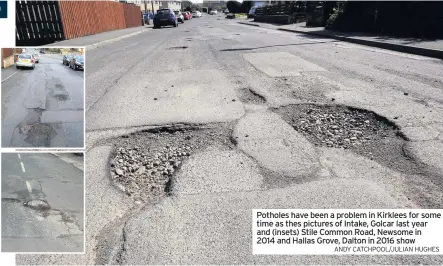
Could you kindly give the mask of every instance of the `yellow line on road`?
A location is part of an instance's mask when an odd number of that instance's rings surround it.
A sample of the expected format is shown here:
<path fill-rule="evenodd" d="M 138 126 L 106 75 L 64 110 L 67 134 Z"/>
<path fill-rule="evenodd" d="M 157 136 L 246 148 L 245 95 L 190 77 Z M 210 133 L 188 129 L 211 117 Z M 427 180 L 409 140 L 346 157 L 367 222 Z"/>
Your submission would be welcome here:
<path fill-rule="evenodd" d="M 23 162 L 20 162 L 21 166 L 23 172 L 26 172 L 25 169 Z"/>

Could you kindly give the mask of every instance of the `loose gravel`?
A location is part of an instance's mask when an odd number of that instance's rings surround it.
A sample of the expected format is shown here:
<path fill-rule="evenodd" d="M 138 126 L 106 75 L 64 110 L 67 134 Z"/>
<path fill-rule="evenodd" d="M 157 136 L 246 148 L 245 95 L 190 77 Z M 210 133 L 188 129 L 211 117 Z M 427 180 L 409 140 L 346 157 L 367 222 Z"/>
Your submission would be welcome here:
<path fill-rule="evenodd" d="M 423 165 L 411 158 L 405 149 L 406 141 L 396 125 L 390 121 L 370 111 L 339 105 L 327 105 L 301 104 L 299 105 L 291 105 L 279 108 L 275 110 L 288 123 L 297 131 L 302 134 L 312 143 L 317 146 L 335 148 L 349 149 L 356 153 L 376 161 L 381 164 L 399 171 L 412 174 L 420 174 L 424 171 Z"/>
<path fill-rule="evenodd" d="M 315 145 L 322 146 L 348 149 L 362 145 L 376 142 L 393 135 L 395 136 L 397 132 L 397 127 L 392 123 L 378 116 L 372 112 L 340 106 L 327 106 L 305 105 L 300 105 L 298 109 L 291 118 L 290 124 L 294 127 L 294 129 L 301 133 L 311 140 Z"/>
<path fill-rule="evenodd" d="M 125 192 L 136 200 L 143 201 L 148 201 L 168 193 L 171 177 L 179 171 L 182 164 L 194 153 L 199 150 L 212 146 L 226 146 L 232 148 L 234 147 L 229 138 L 231 130 L 227 127 L 218 127 L 213 129 L 185 128 L 178 129 L 170 128 L 164 128 L 127 135 L 112 140 L 115 146 L 115 151 L 110 163 L 111 178 L 116 186 Z"/>

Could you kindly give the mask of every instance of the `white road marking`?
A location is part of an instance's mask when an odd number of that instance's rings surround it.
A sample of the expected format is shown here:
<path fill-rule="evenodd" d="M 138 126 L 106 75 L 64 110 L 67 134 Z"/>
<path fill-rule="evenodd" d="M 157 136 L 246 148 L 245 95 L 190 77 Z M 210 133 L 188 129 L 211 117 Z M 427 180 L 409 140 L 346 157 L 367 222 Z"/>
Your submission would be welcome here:
<path fill-rule="evenodd" d="M 19 159 L 21 159 L 21 158 L 20 154 L 17 154 Z"/>
<path fill-rule="evenodd" d="M 23 162 L 20 162 L 22 169 L 23 172 L 26 172 L 25 169 Z"/>
<path fill-rule="evenodd" d="M 1 83 L 2 83 L 13 76 L 14 75 L 20 71 L 21 70 L 18 70 L 12 74 L 1 81 Z"/>
<path fill-rule="evenodd" d="M 26 181 L 25 180 L 27 188 L 29 193 L 30 193 L 31 196 L 32 193 L 32 188 L 30 182 Z"/>

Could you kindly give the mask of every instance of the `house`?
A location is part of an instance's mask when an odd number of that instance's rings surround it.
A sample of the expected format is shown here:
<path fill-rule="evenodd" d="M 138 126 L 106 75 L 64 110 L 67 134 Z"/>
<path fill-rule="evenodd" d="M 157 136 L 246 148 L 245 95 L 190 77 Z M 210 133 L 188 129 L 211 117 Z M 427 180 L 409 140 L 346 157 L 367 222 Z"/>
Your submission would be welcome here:
<path fill-rule="evenodd" d="M 132 3 L 140 7 L 141 12 L 143 13 L 148 12 L 152 12 L 153 8 L 154 12 L 161 8 L 170 8 L 173 10 L 181 10 L 181 6 L 182 2 L 181 0 L 171 1 L 162 1 L 142 0 L 129 0 L 125 1 L 128 3 Z"/>
<path fill-rule="evenodd" d="M 14 64 L 14 54 L 18 54 L 22 52 L 22 49 L 18 48 L 1 48 L 1 68 L 6 68 Z"/>

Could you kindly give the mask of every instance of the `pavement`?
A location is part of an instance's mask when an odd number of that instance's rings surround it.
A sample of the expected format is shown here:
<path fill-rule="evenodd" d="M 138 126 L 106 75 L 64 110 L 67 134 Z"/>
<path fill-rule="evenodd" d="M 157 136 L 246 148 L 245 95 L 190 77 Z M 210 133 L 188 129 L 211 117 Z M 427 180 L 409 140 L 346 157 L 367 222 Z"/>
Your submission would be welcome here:
<path fill-rule="evenodd" d="M 343 32 L 324 29 L 326 27 L 306 27 L 306 22 L 287 25 L 278 25 L 266 23 L 255 22 L 251 20 L 246 21 L 240 21 L 239 23 L 247 25 L 255 26 L 287 31 L 297 33 L 301 33 L 323 37 L 328 37 L 354 43 L 391 50 L 432 57 L 443 59 L 443 40 L 433 39 L 435 40 L 414 38 L 401 38 L 397 37 L 376 35 L 371 33 L 355 32 Z"/>
<path fill-rule="evenodd" d="M 80 71 L 74 71 L 62 64 L 62 55 L 48 54 L 41 54 L 40 61 L 34 69 L 25 69 L 17 70 L 14 66 L 2 70 L 2 147 L 84 147 L 84 73 Z"/>
<path fill-rule="evenodd" d="M 78 264 L 302 264 L 367 264 L 434 265 L 443 263 L 443 256 L 252 256 L 251 245 L 251 208 L 442 208 L 441 159 L 443 135 L 442 95 L 443 71 L 441 60 L 355 44 L 321 37 L 243 25 L 219 15 L 202 17 L 180 24 L 178 28 L 165 27 L 106 44 L 88 53 L 88 69 L 86 73 L 87 164 L 86 189 L 86 253 L 81 255 L 17 255 L 17 265 Z M 127 138 L 135 139 L 146 130 L 156 128 L 165 134 L 169 131 L 162 126 L 201 127 L 216 127 L 221 124 L 232 128 L 228 143 L 211 145 L 194 153 L 185 160 L 171 180 L 168 193 L 154 202 L 134 201 L 110 181 L 110 165 L 116 146 L 128 147 Z M 372 111 L 397 125 L 408 140 L 399 156 L 408 155 L 409 161 L 426 166 L 427 172 L 418 174 L 407 164 L 401 172 L 382 163 L 389 157 L 371 159 L 348 150 L 315 146 L 274 111 L 280 107 L 301 104 L 331 104 L 346 105 Z"/>
<path fill-rule="evenodd" d="M 141 26 L 128 28 L 117 30 L 109 31 L 91 35 L 77 38 L 63 41 L 57 42 L 47 45 L 48 46 L 63 46 L 68 47 L 83 46 L 87 47 L 87 50 L 91 50 L 97 48 L 104 44 L 113 42 L 136 35 L 141 34 L 147 31 L 152 28 L 152 25 Z"/>
<path fill-rule="evenodd" d="M 84 248 L 84 178 L 83 171 L 50 154 L 44 153 L 2 153 L 2 252 L 83 252 Z"/>

